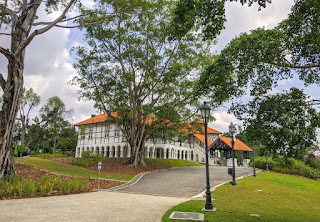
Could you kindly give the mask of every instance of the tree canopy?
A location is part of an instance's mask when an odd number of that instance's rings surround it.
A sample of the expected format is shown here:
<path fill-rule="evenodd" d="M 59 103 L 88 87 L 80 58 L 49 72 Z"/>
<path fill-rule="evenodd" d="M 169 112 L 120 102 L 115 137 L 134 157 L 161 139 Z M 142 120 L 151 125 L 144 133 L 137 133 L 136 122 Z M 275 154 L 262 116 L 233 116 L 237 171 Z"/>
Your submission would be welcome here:
<path fill-rule="evenodd" d="M 226 22 L 225 9 L 225 1 L 215 0 L 178 0 L 175 4 L 173 11 L 174 16 L 171 21 L 171 30 L 170 37 L 174 39 L 184 37 L 189 31 L 201 31 L 203 39 L 207 40 L 216 38 L 221 32 L 225 28 L 224 23 Z M 271 0 L 239 0 L 242 5 L 247 4 L 250 6 L 256 2 L 259 6 L 259 10 L 266 7 L 267 3 L 271 3 Z M 230 0 L 230 2 L 237 2 L 238 0 Z"/>
<path fill-rule="evenodd" d="M 245 130 L 244 132 L 246 139 L 252 142 L 257 142 L 263 145 L 265 151 L 270 151 L 275 154 L 279 154 L 292 157 L 297 157 L 299 154 L 302 158 L 307 150 L 317 141 L 316 128 L 320 126 L 320 114 L 309 104 L 310 98 L 303 91 L 296 88 L 292 88 L 287 92 L 282 94 L 268 95 L 256 98 L 245 105 L 238 105 L 232 108 L 232 110 L 239 119 L 244 121 Z"/>
<path fill-rule="evenodd" d="M 279 23 L 275 28 L 268 30 L 263 28 L 259 28 L 248 33 L 243 33 L 234 39 L 222 50 L 220 54 L 201 76 L 201 80 L 199 84 L 199 92 L 210 94 L 212 104 L 220 104 L 227 99 L 238 97 L 244 95 L 249 87 L 251 96 L 256 96 L 264 94 L 276 86 L 279 80 L 292 78 L 296 73 L 306 85 L 313 84 L 320 84 L 320 59 L 319 55 L 320 45 L 320 2 L 316 0 L 297 0 L 292 8 L 288 18 Z"/>

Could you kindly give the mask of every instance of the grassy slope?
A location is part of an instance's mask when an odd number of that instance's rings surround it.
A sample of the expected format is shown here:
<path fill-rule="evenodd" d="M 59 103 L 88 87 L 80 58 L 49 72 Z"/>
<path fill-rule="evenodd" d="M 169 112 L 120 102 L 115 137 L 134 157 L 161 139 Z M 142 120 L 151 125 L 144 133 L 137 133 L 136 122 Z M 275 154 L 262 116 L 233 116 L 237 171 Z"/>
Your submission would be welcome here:
<path fill-rule="evenodd" d="M 42 159 L 34 157 L 31 157 L 27 158 L 15 158 L 15 161 L 17 161 L 27 165 L 35 167 L 59 174 L 75 176 L 90 177 L 98 178 L 98 172 L 81 167 L 75 166 L 70 165 L 48 160 L 46 159 Z M 103 172 L 101 172 L 100 176 L 101 178 L 119 180 L 128 181 L 132 179 L 136 175 L 126 174 L 115 174 Z"/>
<path fill-rule="evenodd" d="M 212 193 L 214 207 L 218 208 L 217 212 L 205 212 L 205 219 L 208 221 L 294 221 L 320 221 L 320 182 L 313 180 L 300 177 L 276 173 L 259 173 L 257 178 L 248 177 L 238 181 L 238 187 L 233 187 L 227 184 L 220 187 Z M 172 211 L 193 212 L 197 212 L 204 213 L 200 211 L 205 205 L 205 201 L 188 201 L 172 208 L 163 216 L 163 221 L 178 221 L 167 219 Z M 257 214 L 262 215 L 258 218 L 249 216 L 249 214 Z M 262 190 L 261 192 L 256 190 Z"/>
<path fill-rule="evenodd" d="M 170 167 L 188 167 L 197 166 L 201 166 L 201 164 L 199 164 L 185 160 L 179 159 L 154 159 L 146 158 L 143 160 L 147 163 L 152 163 L 160 166 L 167 167 L 169 166 L 169 161 L 170 163 Z"/>

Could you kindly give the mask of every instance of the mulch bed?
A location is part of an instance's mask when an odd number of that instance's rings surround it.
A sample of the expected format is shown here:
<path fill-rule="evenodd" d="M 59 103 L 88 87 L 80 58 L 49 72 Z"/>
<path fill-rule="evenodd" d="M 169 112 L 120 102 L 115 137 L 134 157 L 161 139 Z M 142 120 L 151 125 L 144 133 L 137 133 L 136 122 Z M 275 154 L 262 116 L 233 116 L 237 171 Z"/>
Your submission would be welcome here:
<path fill-rule="evenodd" d="M 14 164 L 14 168 L 17 174 L 26 179 L 33 179 L 37 180 L 41 177 L 45 176 L 46 175 L 52 176 L 56 176 L 56 174 L 44 171 L 44 170 L 39 169 L 29 166 L 16 162 Z M 110 180 L 100 179 L 100 189 L 107 189 L 118 186 L 125 183 L 125 182 L 116 181 Z M 88 182 L 88 190 L 86 191 L 93 191 L 98 188 L 97 187 L 98 183 L 98 179 L 94 178 L 87 178 Z M 67 179 L 66 180 L 72 176 L 59 176 L 63 179 Z"/>
<path fill-rule="evenodd" d="M 168 167 L 164 167 L 150 163 L 146 163 L 145 167 L 141 166 L 136 168 L 128 164 L 128 158 L 105 158 L 105 159 L 102 164 L 101 172 L 113 173 L 118 174 L 131 174 L 136 175 L 140 173 L 157 170 L 166 168 Z M 59 157 L 61 158 L 51 158 L 50 160 L 59 162 L 67 164 L 71 164 L 72 160 L 75 160 L 75 158 L 63 157 Z M 91 166 L 85 168 L 92 170 L 98 171 L 98 163 L 96 163 Z"/>

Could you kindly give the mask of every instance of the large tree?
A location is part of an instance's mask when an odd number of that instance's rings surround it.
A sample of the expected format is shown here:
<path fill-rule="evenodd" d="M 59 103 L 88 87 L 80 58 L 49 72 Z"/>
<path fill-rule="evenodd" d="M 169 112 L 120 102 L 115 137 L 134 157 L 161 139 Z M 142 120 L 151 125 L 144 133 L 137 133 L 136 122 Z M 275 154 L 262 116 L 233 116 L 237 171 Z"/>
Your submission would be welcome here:
<path fill-rule="evenodd" d="M 28 89 L 24 89 L 23 93 L 23 97 L 21 102 L 19 112 L 19 116 L 18 120 L 20 121 L 21 125 L 21 145 L 24 146 L 25 146 L 25 138 L 26 130 L 29 126 L 29 119 L 30 111 L 34 108 L 39 105 L 40 101 L 40 97 L 34 92 L 32 88 Z"/>
<path fill-rule="evenodd" d="M 1 31 L 0 36 L 9 38 L 10 46 L 0 45 L 0 53 L 7 59 L 7 73 L 0 75 L 0 87 L 3 92 L 2 97 L 2 105 L 0 111 L 0 179 L 5 175 L 13 174 L 12 141 L 13 128 L 23 95 L 23 82 L 24 62 L 26 49 L 36 36 L 40 35 L 48 31 L 54 27 L 72 28 L 78 26 L 66 26 L 64 22 L 70 22 L 92 13 L 82 10 L 83 14 L 73 17 L 66 17 L 68 11 L 80 1 L 76 0 L 52 0 L 48 1 L 38 0 L 5 0 L 0 3 L 0 25 Z M 44 10 L 48 13 L 59 10 L 60 14 L 57 18 L 52 21 L 47 22 L 37 21 L 40 6 L 43 6 Z M 103 12 L 104 16 L 110 12 Z M 83 8 L 80 3 L 78 7 Z"/>
<path fill-rule="evenodd" d="M 42 120 L 46 122 L 44 126 L 46 131 L 47 131 L 49 138 L 51 138 L 52 143 L 53 147 L 53 153 L 55 153 L 55 150 L 57 146 L 57 140 L 63 129 L 69 124 L 65 119 L 69 118 L 73 111 L 67 109 L 64 103 L 59 97 L 55 96 L 50 98 L 49 98 L 46 104 L 41 108 L 40 113 Z"/>
<path fill-rule="evenodd" d="M 170 22 L 172 18 L 171 10 L 173 5 L 173 1 L 115 1 L 109 9 L 115 11 L 115 15 L 98 25 L 86 28 L 86 38 L 88 47 L 77 47 L 78 59 L 75 66 L 80 75 L 74 78 L 74 84 L 80 84 L 80 98 L 94 100 L 96 108 L 108 114 L 110 119 L 116 123 L 120 128 L 130 147 L 132 156 L 130 162 L 135 166 L 143 165 L 143 153 L 146 139 L 160 130 L 169 131 L 188 121 L 192 113 L 190 109 L 198 102 L 194 99 L 194 83 L 199 74 L 198 69 L 207 58 L 205 49 L 211 44 L 202 42 L 195 33 L 190 33 L 179 39 L 170 41 L 168 37 L 171 31 Z M 108 10 L 106 4 L 101 0 L 100 10 Z M 96 18 L 90 17 L 90 21 Z M 116 111 L 117 115 L 111 114 Z"/>
<path fill-rule="evenodd" d="M 278 24 L 275 28 L 268 30 L 261 28 L 251 31 L 251 33 L 243 33 L 234 39 L 222 50 L 220 54 L 206 70 L 201 77 L 199 84 L 199 91 L 202 93 L 209 93 L 213 104 L 220 104 L 227 99 L 241 96 L 248 92 L 249 87 L 251 96 L 256 96 L 264 94 L 276 86 L 279 80 L 288 79 L 296 75 L 307 85 L 312 84 L 320 84 L 320 24 L 319 20 L 320 14 L 320 2 L 317 0 L 296 0 L 287 19 Z"/>
<path fill-rule="evenodd" d="M 310 104 L 310 97 L 306 95 L 303 91 L 296 88 L 291 88 L 288 92 L 281 94 L 270 95 L 254 98 L 254 100 L 245 105 L 233 107 L 234 112 L 239 119 L 244 121 L 245 130 L 244 132 L 246 139 L 252 142 L 257 141 L 267 150 L 273 153 L 293 157 L 303 157 L 307 150 L 317 141 L 316 128 L 320 126 L 320 115 Z"/>

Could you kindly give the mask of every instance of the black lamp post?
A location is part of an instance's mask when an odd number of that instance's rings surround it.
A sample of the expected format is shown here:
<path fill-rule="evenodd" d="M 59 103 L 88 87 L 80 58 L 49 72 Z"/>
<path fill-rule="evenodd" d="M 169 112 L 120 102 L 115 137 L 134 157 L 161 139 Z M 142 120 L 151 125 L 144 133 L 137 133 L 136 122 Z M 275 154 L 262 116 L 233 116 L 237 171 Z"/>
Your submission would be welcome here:
<path fill-rule="evenodd" d="M 233 166 L 232 175 L 232 179 L 231 184 L 234 186 L 238 185 L 236 184 L 235 175 L 235 156 L 234 143 L 235 145 L 234 137 L 235 129 L 235 125 L 231 122 L 230 126 L 229 127 L 229 132 L 231 135 L 232 139 L 231 143 L 232 145 L 232 157 L 233 161 L 232 159 Z"/>
<path fill-rule="evenodd" d="M 207 125 L 209 117 L 210 112 L 210 108 L 207 104 L 207 102 L 204 102 L 204 103 L 201 108 L 200 107 L 202 117 L 204 121 L 205 135 L 205 141 L 206 159 L 206 197 L 206 201 L 205 208 L 202 210 L 206 211 L 210 211 L 214 210 L 213 207 L 213 205 L 211 199 L 210 183 L 209 179 L 209 175 L 208 156 L 208 152 L 207 133 Z"/>

